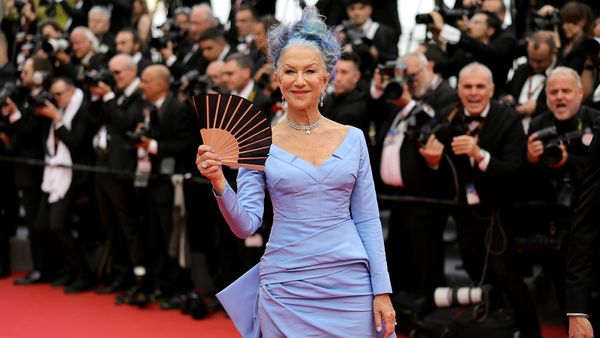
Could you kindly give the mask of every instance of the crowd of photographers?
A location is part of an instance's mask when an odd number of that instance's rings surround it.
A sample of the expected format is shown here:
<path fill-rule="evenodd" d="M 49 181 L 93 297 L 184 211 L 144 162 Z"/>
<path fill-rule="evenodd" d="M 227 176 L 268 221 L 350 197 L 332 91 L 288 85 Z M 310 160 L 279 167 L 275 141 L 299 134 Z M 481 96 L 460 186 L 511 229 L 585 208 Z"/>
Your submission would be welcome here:
<path fill-rule="evenodd" d="M 190 252 L 204 251 L 215 289 L 223 288 L 257 261 L 269 234 L 268 224 L 250 239 L 239 241 L 229 232 L 215 205 L 207 211 L 195 206 L 214 204 L 209 186 L 198 183 L 194 163 L 195 148 L 201 142 L 191 97 L 205 92 L 233 93 L 255 102 L 274 124 L 285 117 L 285 108 L 267 56 L 267 32 L 274 23 L 274 1 L 233 1 L 228 30 L 220 23 L 207 3 L 168 7 L 167 22 L 153 30 L 145 1 L 22 1 L 6 2 L 0 41 L 0 177 L 1 183 L 0 276 L 10 275 L 8 243 L 22 207 L 30 239 L 34 270 L 14 282 L 19 285 L 49 282 L 71 294 L 95 289 L 99 293 L 117 293 L 116 303 L 141 305 L 159 301 L 163 309 L 193 309 L 199 318 L 208 312 L 190 277 Z M 511 27 L 505 24 L 509 12 L 501 0 L 459 0 L 453 9 L 440 5 L 434 12 L 416 15 L 415 23 L 427 27 L 427 39 L 412 52 L 400 56 L 397 45 L 401 33 L 395 0 L 376 5 L 370 0 L 318 1 L 316 5 L 336 29 L 345 47 L 320 111 L 330 119 L 362 129 L 369 144 L 379 194 L 400 197 L 403 202 L 393 205 L 386 247 L 389 268 L 398 303 L 408 296 L 421 315 L 434 309 L 434 288 L 445 285 L 443 232 L 450 215 L 454 220 L 464 268 L 475 283 L 493 284 L 492 305 L 511 308 L 523 337 L 540 337 L 539 319 L 522 275 L 533 262 L 541 265 L 554 286 L 563 311 L 579 315 L 592 310 L 565 301 L 567 236 L 598 111 L 600 104 L 600 23 L 597 3 L 538 1 L 534 7 L 529 2 L 513 11 Z M 95 248 L 101 251 L 100 259 L 87 259 Z M 234 185 L 236 171 L 227 169 L 226 175 Z"/>

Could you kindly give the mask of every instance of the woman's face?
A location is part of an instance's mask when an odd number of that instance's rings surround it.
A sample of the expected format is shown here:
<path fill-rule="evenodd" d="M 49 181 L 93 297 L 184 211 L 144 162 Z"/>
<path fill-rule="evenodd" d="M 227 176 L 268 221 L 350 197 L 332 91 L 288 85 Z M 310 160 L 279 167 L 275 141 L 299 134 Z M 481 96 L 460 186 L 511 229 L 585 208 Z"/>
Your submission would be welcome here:
<path fill-rule="evenodd" d="M 293 46 L 284 51 L 281 56 L 279 62 L 279 66 L 275 76 L 279 84 L 283 96 L 288 103 L 288 108 L 292 110 L 307 110 L 313 108 L 317 108 L 320 96 L 327 86 L 329 79 L 329 75 L 326 71 L 324 61 L 321 55 L 317 50 L 310 47 L 302 46 Z"/>
<path fill-rule="evenodd" d="M 563 22 L 562 26 L 564 34 L 567 39 L 572 40 L 575 38 L 579 37 L 583 32 L 583 28 L 584 24 L 582 19 L 582 21 L 576 23 L 568 22 Z"/>

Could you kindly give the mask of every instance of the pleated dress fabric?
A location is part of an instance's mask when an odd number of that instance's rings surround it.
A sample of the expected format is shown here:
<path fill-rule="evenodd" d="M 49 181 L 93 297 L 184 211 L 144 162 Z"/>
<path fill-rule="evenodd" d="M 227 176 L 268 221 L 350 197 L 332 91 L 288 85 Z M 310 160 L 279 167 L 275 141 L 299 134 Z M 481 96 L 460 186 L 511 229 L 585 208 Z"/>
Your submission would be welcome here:
<path fill-rule="evenodd" d="M 228 186 L 223 195 L 216 198 L 223 214 L 235 234 L 244 238 L 255 232 L 261 224 L 265 189 L 269 190 L 274 210 L 274 222 L 265 252 L 258 266 L 218 295 L 242 336 L 254 338 L 303 337 L 377 337 L 373 317 L 373 294 L 392 293 L 385 257 L 381 225 L 365 139 L 361 130 L 351 127 L 341 144 L 325 162 L 316 166 L 274 145 L 270 149 L 264 172 L 240 168 L 238 176 L 238 194 Z"/>

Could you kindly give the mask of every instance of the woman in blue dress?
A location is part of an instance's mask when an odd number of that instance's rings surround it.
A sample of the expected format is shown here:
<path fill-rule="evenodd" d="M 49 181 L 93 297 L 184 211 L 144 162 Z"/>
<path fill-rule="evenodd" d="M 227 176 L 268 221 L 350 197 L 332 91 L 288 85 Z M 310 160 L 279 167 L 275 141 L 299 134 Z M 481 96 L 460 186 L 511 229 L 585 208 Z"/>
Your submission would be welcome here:
<path fill-rule="evenodd" d="M 365 138 L 359 129 L 338 124 L 322 116 L 319 111 L 319 103 L 333 73 L 340 49 L 335 33 L 329 30 L 314 8 L 306 7 L 299 22 L 278 27 L 269 33 L 269 52 L 276 69 L 276 77 L 288 106 L 287 118 L 272 128 L 272 144 L 264 171 L 239 168 L 237 195 L 227 183 L 220 166 L 219 158 L 210 147 L 203 145 L 198 148 L 197 165 L 200 173 L 211 181 L 220 208 L 232 231 L 240 238 L 248 237 L 258 229 L 262 221 L 265 191 L 269 192 L 273 204 L 274 220 L 269 242 L 259 264 L 218 295 L 243 337 L 394 337 L 395 313 L 389 297 L 391 289 L 387 268 L 380 219 Z"/>

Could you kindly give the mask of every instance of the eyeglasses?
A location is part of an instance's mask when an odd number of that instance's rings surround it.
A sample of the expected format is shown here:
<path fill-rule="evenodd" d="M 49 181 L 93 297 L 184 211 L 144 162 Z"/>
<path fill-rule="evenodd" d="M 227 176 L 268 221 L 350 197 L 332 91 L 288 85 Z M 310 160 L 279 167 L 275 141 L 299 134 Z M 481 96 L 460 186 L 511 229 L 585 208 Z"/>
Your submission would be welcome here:
<path fill-rule="evenodd" d="M 118 76 L 120 74 L 124 71 L 126 70 L 123 69 L 121 70 L 112 70 L 111 72 L 114 76 Z"/>

